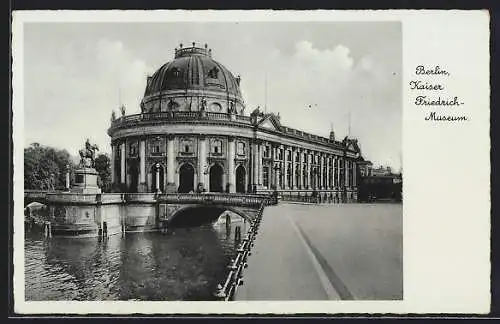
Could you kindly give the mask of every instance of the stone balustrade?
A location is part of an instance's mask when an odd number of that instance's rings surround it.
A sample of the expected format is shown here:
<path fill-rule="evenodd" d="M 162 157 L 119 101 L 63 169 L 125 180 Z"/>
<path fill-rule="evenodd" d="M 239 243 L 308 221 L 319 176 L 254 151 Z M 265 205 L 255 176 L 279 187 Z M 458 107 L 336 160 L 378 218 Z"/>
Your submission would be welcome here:
<path fill-rule="evenodd" d="M 65 204 L 97 204 L 98 200 L 98 194 L 93 194 L 71 193 L 64 193 L 46 193 L 46 202 L 50 204 L 50 203 Z"/>
<path fill-rule="evenodd" d="M 252 207 L 270 204 L 270 194 L 244 194 L 222 193 L 170 193 L 166 194 L 146 193 L 113 193 L 87 194 L 63 192 L 25 191 L 25 199 L 42 203 L 66 204 L 70 205 L 77 204 L 110 204 L 133 203 L 145 203 L 150 204 L 158 202 L 167 203 L 196 204 L 218 204 L 223 205 L 246 206 Z"/>
<path fill-rule="evenodd" d="M 159 121 L 167 121 L 204 120 L 222 121 L 242 123 L 251 125 L 251 117 L 224 113 L 189 111 L 170 111 L 168 112 L 159 112 L 138 114 L 123 116 L 113 121 L 112 120 L 111 128 L 125 127 L 137 125 L 138 124 Z"/>

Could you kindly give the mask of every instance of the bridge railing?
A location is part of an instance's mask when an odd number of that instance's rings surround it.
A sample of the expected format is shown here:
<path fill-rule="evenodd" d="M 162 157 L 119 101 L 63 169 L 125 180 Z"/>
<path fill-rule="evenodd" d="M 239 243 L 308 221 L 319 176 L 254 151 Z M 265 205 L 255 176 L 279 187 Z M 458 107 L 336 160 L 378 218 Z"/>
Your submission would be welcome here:
<path fill-rule="evenodd" d="M 195 193 L 188 194 L 174 193 L 169 193 L 165 194 L 160 194 L 158 197 L 159 201 L 170 203 L 180 203 L 207 204 L 221 204 L 245 206 L 259 206 L 264 203 L 269 199 L 269 196 L 265 195 L 230 194 L 212 193 L 195 194 Z"/>
<path fill-rule="evenodd" d="M 233 300 L 239 286 L 243 285 L 243 270 L 248 267 L 247 259 L 250 254 L 251 256 L 251 249 L 254 245 L 254 241 L 258 232 L 264 207 L 263 203 L 259 210 L 257 217 L 253 220 L 249 229 L 245 237 L 240 244 L 237 250 L 237 254 L 235 258 L 231 260 L 231 262 L 228 267 L 229 271 L 224 281 L 218 285 L 217 290 L 214 295 L 217 299 L 227 301 Z"/>
<path fill-rule="evenodd" d="M 320 190 L 315 192 L 311 190 L 293 191 L 285 190 L 281 190 L 274 193 L 277 200 L 282 201 L 298 202 L 311 203 L 324 203 L 328 204 L 341 203 L 353 203 L 357 202 L 357 190 L 351 188 L 347 190 Z"/>
<path fill-rule="evenodd" d="M 158 202 L 171 203 L 208 204 L 247 206 L 257 207 L 262 204 L 266 205 L 273 204 L 274 201 L 272 196 L 268 194 L 257 194 L 253 193 L 249 194 L 235 193 L 165 193 L 161 194 L 155 193 L 112 193 L 86 194 L 67 192 L 58 192 L 36 191 L 32 190 L 24 192 L 25 198 L 37 199 L 49 202 L 66 203 L 97 203 L 107 204 L 124 202 L 131 203 L 154 203 Z"/>

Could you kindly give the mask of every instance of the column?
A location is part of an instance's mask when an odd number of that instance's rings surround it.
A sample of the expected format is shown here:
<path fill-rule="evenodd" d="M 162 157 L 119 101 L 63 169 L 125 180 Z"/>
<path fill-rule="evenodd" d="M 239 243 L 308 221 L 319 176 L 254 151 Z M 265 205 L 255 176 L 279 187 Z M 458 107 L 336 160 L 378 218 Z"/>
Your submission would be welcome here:
<path fill-rule="evenodd" d="M 320 189 L 324 189 L 324 182 L 323 184 L 324 178 L 324 173 L 323 175 L 324 167 L 324 157 L 322 153 L 321 152 L 319 157 L 320 161 L 320 175 L 319 179 L 320 181 L 320 185 L 318 186 Z"/>
<path fill-rule="evenodd" d="M 207 190 L 208 190 L 207 181 L 206 183 L 207 174 L 204 172 L 208 172 L 207 157 L 206 151 L 207 143 L 206 138 L 203 134 L 199 138 L 199 140 L 198 145 L 199 143 L 198 152 L 198 183 L 202 184 L 203 188 Z"/>
<path fill-rule="evenodd" d="M 271 155 L 270 172 L 269 177 L 270 185 L 270 189 L 272 186 L 277 187 L 276 180 L 276 172 L 274 168 L 275 168 L 275 159 L 276 155 L 275 148 L 274 144 L 270 143 L 271 148 L 270 151 Z"/>
<path fill-rule="evenodd" d="M 345 187 L 349 187 L 349 179 L 348 164 L 348 160 L 346 159 L 343 161 L 345 162 L 344 166 L 345 170 Z"/>
<path fill-rule="evenodd" d="M 310 174 L 310 182 L 309 187 L 312 189 L 314 189 L 315 183 L 314 166 L 315 168 L 315 153 L 313 150 L 311 153 L 310 161 L 310 165 L 309 169 L 310 169 L 308 173 Z"/>
<path fill-rule="evenodd" d="M 331 168 L 331 163 L 329 155 L 327 155 L 325 156 L 326 162 L 326 189 L 331 189 L 331 172 L 330 174 Z"/>
<path fill-rule="evenodd" d="M 146 152 L 145 154 L 146 148 L 145 150 L 146 146 L 145 140 L 140 140 L 139 145 L 139 151 L 140 165 L 139 192 L 145 192 L 147 191 L 146 184 L 146 166 L 145 168 L 146 160 Z"/>
<path fill-rule="evenodd" d="M 125 179 L 125 143 L 122 143 L 120 146 L 121 153 L 120 160 L 120 183 L 123 184 L 124 184 L 126 180 Z"/>
<path fill-rule="evenodd" d="M 263 166 L 264 150 L 265 148 L 263 143 L 262 142 L 259 146 L 259 150 L 258 167 L 259 179 L 258 183 L 259 187 L 262 187 L 263 185 Z"/>
<path fill-rule="evenodd" d="M 228 167 L 228 174 L 229 192 L 232 193 L 236 192 L 235 187 L 235 141 L 233 137 L 229 137 L 231 138 L 228 138 L 228 159 L 227 163 Z"/>
<path fill-rule="evenodd" d="M 155 191 L 158 192 L 159 192 L 160 184 L 160 171 L 159 173 L 160 166 L 157 164 L 155 167 L 155 175 L 156 179 L 155 186 L 156 184 Z"/>
<path fill-rule="evenodd" d="M 335 185 L 334 178 L 335 180 L 335 157 L 333 156 L 331 156 L 331 174 L 330 185 L 331 189 L 333 189 Z"/>
<path fill-rule="evenodd" d="M 282 184 L 283 182 L 283 189 L 288 189 L 289 185 L 288 180 L 288 171 L 287 150 L 286 146 L 284 146 L 283 149 L 283 165 L 284 171 L 283 169 L 284 178 Z"/>
<path fill-rule="evenodd" d="M 70 168 L 69 163 L 66 167 L 66 189 L 69 190 L 70 188 Z"/>
<path fill-rule="evenodd" d="M 283 188 L 280 185 L 281 169 L 281 162 L 278 162 L 280 167 L 277 168 L 275 172 L 276 176 L 276 181 L 275 179 L 276 184 L 276 188 L 279 190 Z"/>
<path fill-rule="evenodd" d="M 116 180 L 116 176 L 115 172 L 116 172 L 115 168 L 116 156 L 116 147 L 115 145 L 111 145 L 111 159 L 110 163 L 111 179 L 111 184 L 114 184 Z"/>
<path fill-rule="evenodd" d="M 306 189 L 310 189 L 311 187 L 311 155 L 309 154 L 309 150 L 306 150 Z"/>
<path fill-rule="evenodd" d="M 291 157 L 292 161 L 291 162 L 291 169 L 292 173 L 291 180 L 290 189 L 295 189 L 297 188 L 296 179 L 296 152 L 297 154 L 295 146 L 290 149 L 292 150 Z"/>
<path fill-rule="evenodd" d="M 175 176 L 175 171 L 174 158 L 175 160 L 174 151 L 174 135 L 171 134 L 167 136 L 167 167 L 166 174 L 167 186 L 166 191 L 173 192 L 177 191 L 177 189 L 175 185 L 174 174 Z"/>
<path fill-rule="evenodd" d="M 336 162 L 337 166 L 336 171 L 336 187 L 340 187 L 341 185 L 340 180 L 340 176 L 341 162 L 340 157 L 336 157 Z"/>
<path fill-rule="evenodd" d="M 297 149 L 297 153 L 299 156 L 299 162 L 297 162 L 299 167 L 298 173 L 299 171 L 299 177 L 297 185 L 297 189 L 302 189 L 302 165 L 303 157 L 302 150 L 298 148 Z"/>
<path fill-rule="evenodd" d="M 355 162 L 351 163 L 353 164 L 353 182 L 352 186 L 355 187 L 357 187 L 356 175 L 357 167 Z"/>
<path fill-rule="evenodd" d="M 258 158 L 259 157 L 258 150 L 258 145 L 255 141 L 252 146 L 253 167 L 253 171 L 252 190 L 254 189 L 254 186 L 257 187 L 258 183 Z"/>

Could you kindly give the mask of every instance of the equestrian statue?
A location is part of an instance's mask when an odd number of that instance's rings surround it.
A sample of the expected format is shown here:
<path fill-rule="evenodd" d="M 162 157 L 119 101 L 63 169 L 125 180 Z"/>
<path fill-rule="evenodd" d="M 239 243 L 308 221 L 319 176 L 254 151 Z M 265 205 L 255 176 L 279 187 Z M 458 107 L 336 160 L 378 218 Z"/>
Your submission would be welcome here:
<path fill-rule="evenodd" d="M 85 149 L 80 149 L 79 152 L 81 158 L 80 163 L 81 166 L 86 167 L 93 168 L 95 165 L 95 159 L 96 151 L 100 151 L 97 145 L 95 144 L 91 145 L 89 139 L 87 139 L 85 145 Z"/>

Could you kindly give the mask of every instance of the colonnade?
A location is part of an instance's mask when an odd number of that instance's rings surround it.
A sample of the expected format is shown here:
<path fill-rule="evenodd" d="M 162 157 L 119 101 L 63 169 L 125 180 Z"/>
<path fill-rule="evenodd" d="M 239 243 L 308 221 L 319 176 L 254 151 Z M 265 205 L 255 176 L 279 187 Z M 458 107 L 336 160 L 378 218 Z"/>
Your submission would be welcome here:
<path fill-rule="evenodd" d="M 246 172 L 250 172 L 249 181 L 253 190 L 267 190 L 274 188 L 281 190 L 338 190 L 342 188 L 353 188 L 357 187 L 356 178 L 356 163 L 352 157 L 347 157 L 345 152 L 328 152 L 256 140 L 251 140 L 251 153 L 247 157 Z M 205 135 L 199 135 L 197 149 L 195 166 L 197 177 L 197 182 L 193 184 L 195 190 L 200 183 L 207 191 L 209 188 L 209 172 L 210 166 L 207 153 L 208 141 Z M 146 139 L 142 138 L 138 140 L 139 176 L 139 191 L 143 192 L 147 190 L 147 181 L 151 185 L 154 181 L 156 188 L 149 188 L 153 191 L 160 191 L 160 167 L 153 168 L 154 174 L 147 178 L 146 159 Z M 236 192 L 236 184 L 235 155 L 236 142 L 234 137 L 227 137 L 227 149 L 224 156 L 224 163 L 227 177 L 223 176 L 222 191 Z M 166 166 L 166 187 L 172 186 L 177 190 L 175 179 L 176 168 L 175 135 L 166 135 L 166 154 L 160 154 L 160 159 L 156 158 L 157 163 Z M 114 161 L 112 164 L 112 182 L 125 184 L 130 181 L 126 176 L 126 142 L 112 145 L 112 160 L 116 161 L 117 150 L 119 154 L 120 171 L 117 175 Z M 119 175 L 119 179 L 115 178 Z"/>
<path fill-rule="evenodd" d="M 126 142 L 121 143 L 112 145 L 111 182 L 113 183 L 127 184 L 126 171 Z M 193 184 L 194 189 L 200 184 L 208 190 L 209 184 L 208 173 L 210 165 L 209 165 L 207 152 L 208 142 L 205 135 L 200 135 L 198 139 L 198 150 L 196 155 L 197 161 L 197 183 Z M 177 188 L 175 181 L 175 175 L 176 165 L 175 160 L 177 156 L 175 152 L 174 145 L 175 135 L 167 135 L 166 139 L 166 180 L 167 186 L 173 186 Z M 236 192 L 235 161 L 235 137 L 229 137 L 226 157 L 227 175 L 227 183 L 229 192 Z M 144 193 L 147 187 L 146 182 L 146 177 L 147 173 L 146 166 L 146 140 L 142 138 L 139 142 L 139 187 Z M 155 188 L 151 188 L 152 191 L 160 191 L 160 168 L 162 163 L 158 162 L 153 169 L 155 173 L 151 176 L 155 179 Z M 120 168 L 119 179 L 116 179 L 116 174 L 115 165 L 117 150 L 119 150 L 119 158 Z"/>
<path fill-rule="evenodd" d="M 259 188 L 265 188 L 269 189 L 272 186 L 279 190 L 308 190 L 312 189 L 325 190 L 333 190 L 345 187 L 354 188 L 357 186 L 356 177 L 356 162 L 351 158 L 341 155 L 292 146 L 282 145 L 283 144 L 257 142 L 253 144 L 252 148 L 253 164 L 253 183 Z M 270 147 L 270 156 L 264 156 L 263 152 L 266 152 L 266 146 Z M 265 174 L 268 179 L 263 179 Z M 267 168 L 266 173 L 264 168 Z"/>

